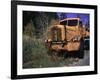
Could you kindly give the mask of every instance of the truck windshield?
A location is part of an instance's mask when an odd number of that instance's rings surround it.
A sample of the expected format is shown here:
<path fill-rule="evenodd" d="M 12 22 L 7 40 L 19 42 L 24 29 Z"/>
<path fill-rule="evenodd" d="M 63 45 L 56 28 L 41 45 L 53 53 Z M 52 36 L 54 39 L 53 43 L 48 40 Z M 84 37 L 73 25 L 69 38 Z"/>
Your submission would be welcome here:
<path fill-rule="evenodd" d="M 68 26 L 77 26 L 78 24 L 78 20 L 68 20 Z"/>
<path fill-rule="evenodd" d="M 60 22 L 61 25 L 67 25 L 67 20 L 65 21 Z"/>

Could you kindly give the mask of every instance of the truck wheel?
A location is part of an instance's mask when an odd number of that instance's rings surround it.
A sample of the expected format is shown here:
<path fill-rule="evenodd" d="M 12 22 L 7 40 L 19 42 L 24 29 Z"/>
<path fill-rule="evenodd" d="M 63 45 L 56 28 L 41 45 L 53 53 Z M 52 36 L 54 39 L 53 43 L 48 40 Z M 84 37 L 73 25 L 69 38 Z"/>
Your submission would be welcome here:
<path fill-rule="evenodd" d="M 84 58 L 84 41 L 82 40 L 80 44 L 80 49 L 78 53 L 79 54 L 78 57 L 80 58 Z"/>
<path fill-rule="evenodd" d="M 47 53 L 50 57 L 52 55 L 52 51 L 48 50 L 47 49 Z"/>
<path fill-rule="evenodd" d="M 57 56 L 59 54 L 55 51 L 48 50 L 48 52 L 47 50 L 48 55 L 53 56 Z"/>

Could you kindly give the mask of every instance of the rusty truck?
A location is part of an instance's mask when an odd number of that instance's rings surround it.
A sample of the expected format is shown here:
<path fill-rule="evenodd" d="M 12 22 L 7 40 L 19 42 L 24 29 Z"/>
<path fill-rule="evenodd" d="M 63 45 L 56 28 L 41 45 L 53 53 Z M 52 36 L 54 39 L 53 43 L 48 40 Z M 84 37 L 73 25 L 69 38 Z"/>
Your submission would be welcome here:
<path fill-rule="evenodd" d="M 48 28 L 47 35 L 47 39 L 45 40 L 46 44 L 47 47 L 49 52 L 55 54 L 63 52 L 71 53 L 72 52 L 77 53 L 79 58 L 83 58 L 84 56 L 84 40 L 87 36 L 88 38 L 90 34 L 90 32 L 86 30 L 86 28 L 82 23 L 81 19 L 79 18 L 65 18 L 65 19 L 58 21 L 60 22 L 56 25 L 54 25 Z"/>

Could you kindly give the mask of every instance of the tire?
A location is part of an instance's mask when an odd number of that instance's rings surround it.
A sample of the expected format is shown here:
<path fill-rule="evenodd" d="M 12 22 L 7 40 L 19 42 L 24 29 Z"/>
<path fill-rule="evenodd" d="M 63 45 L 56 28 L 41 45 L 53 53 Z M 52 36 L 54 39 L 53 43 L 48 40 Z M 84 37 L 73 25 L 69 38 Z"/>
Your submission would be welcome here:
<path fill-rule="evenodd" d="M 82 40 L 80 44 L 80 50 L 78 52 L 78 56 L 80 59 L 84 58 L 84 40 Z"/>
<path fill-rule="evenodd" d="M 48 55 L 53 56 L 58 56 L 58 53 L 55 51 L 54 51 L 49 50 L 47 51 Z"/>
<path fill-rule="evenodd" d="M 52 50 L 51 52 L 48 48 L 47 53 L 50 57 L 52 54 Z"/>

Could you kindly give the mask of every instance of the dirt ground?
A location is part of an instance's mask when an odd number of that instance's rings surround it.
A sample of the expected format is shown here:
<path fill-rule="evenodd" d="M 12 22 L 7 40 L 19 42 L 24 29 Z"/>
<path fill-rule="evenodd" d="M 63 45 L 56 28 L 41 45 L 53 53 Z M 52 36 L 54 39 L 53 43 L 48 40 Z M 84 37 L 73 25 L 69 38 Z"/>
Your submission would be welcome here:
<path fill-rule="evenodd" d="M 84 66 L 89 65 L 90 61 L 90 57 L 89 52 L 88 50 L 83 51 L 86 52 L 83 54 L 85 54 L 83 59 L 75 58 L 76 60 L 71 64 L 68 65 L 71 66 Z"/>

